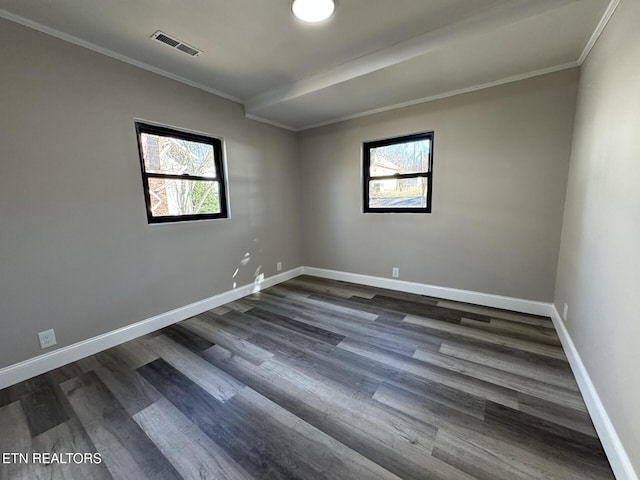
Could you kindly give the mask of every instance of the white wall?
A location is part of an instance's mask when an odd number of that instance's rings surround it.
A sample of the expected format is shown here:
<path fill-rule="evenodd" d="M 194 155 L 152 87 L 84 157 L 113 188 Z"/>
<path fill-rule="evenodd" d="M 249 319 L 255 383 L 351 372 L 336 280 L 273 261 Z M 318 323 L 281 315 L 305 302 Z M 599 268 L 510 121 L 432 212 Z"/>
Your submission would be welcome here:
<path fill-rule="evenodd" d="M 422 283 L 550 302 L 553 296 L 577 87 L 578 71 L 573 69 L 519 82 L 349 121 L 304 132 L 300 136 L 300 156 L 302 168 L 304 265 L 390 278 L 392 266 L 400 267 L 400 279 Z M 433 214 L 362 214 L 361 152 L 362 142 L 430 130 L 435 130 L 434 153 Z"/>
<path fill-rule="evenodd" d="M 0 152 L 0 368 L 40 354 L 36 333 L 54 327 L 60 347 L 104 333 L 253 281 L 256 272 L 274 275 L 277 260 L 283 262 L 284 271 L 301 265 L 297 139 L 292 133 L 245 119 L 242 106 L 7 21 L 0 19 Z M 152 226 L 147 223 L 133 118 L 140 118 L 223 137 L 226 145 L 232 219 Z M 246 266 L 242 262 L 248 252 L 251 256 Z"/>
<path fill-rule="evenodd" d="M 640 23 L 640 3 L 636 0 L 623 0 L 582 68 L 560 253 L 555 301 L 557 308 L 561 313 L 565 302 L 570 306 L 566 325 L 611 420 L 636 470 L 640 472 L 640 326 L 640 39 L 638 27 Z"/>

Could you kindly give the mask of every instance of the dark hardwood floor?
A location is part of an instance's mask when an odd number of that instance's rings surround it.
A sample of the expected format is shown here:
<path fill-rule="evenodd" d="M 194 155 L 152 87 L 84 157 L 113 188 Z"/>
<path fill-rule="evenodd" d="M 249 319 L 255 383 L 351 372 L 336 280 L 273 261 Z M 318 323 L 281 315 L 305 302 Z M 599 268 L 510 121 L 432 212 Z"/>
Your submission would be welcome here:
<path fill-rule="evenodd" d="M 421 479 L 463 480 L 564 479 L 614 479 L 550 319 L 386 290 L 303 276 L 133 341 L 0 391 L 0 452 L 101 453 L 102 463 L 41 464 L 13 462 L 0 464 L 1 479 L 54 479 Z"/>

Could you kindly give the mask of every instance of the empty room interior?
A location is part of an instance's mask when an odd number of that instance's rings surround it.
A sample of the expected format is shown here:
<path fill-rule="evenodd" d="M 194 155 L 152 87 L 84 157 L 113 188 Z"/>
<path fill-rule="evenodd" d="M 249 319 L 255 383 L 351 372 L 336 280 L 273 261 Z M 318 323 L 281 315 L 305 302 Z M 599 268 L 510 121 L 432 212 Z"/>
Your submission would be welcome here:
<path fill-rule="evenodd" d="M 0 0 L 0 479 L 432 479 L 436 480 L 589 479 L 638 480 L 640 472 L 640 69 L 640 0 L 188 0 L 182 1 Z"/>

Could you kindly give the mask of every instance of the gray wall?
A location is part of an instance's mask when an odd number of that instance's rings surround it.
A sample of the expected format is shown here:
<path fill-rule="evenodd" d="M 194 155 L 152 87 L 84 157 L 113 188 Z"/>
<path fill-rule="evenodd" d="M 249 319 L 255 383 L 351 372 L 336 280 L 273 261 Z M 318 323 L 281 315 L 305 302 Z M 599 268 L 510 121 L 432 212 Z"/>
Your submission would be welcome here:
<path fill-rule="evenodd" d="M 302 184 L 304 264 L 311 266 L 390 278 L 392 266 L 399 266 L 401 279 L 436 285 L 550 302 L 553 297 L 577 88 L 578 71 L 574 69 L 502 86 L 345 122 L 303 133 L 300 138 Z M 361 192 L 361 145 L 365 141 L 430 130 L 435 130 L 433 202 L 433 214 L 363 214 Z"/>
<path fill-rule="evenodd" d="M 565 302 L 569 305 L 567 327 L 603 403 L 638 473 L 640 473 L 640 310 L 640 97 L 640 45 L 638 34 L 640 19 L 640 1 L 623 0 L 582 68 L 563 228 L 555 303 L 561 313 Z"/>
<path fill-rule="evenodd" d="M 572 70 L 333 125 L 296 135 L 243 118 L 242 106 L 0 19 L 0 211 L 0 368 L 40 354 L 36 332 L 54 327 L 62 347 L 253 281 L 256 273 L 275 274 L 275 263 L 282 260 L 285 270 L 303 265 L 388 277 L 393 266 L 401 268 L 401 279 L 544 301 L 555 300 L 558 309 L 569 303 L 568 329 L 636 469 L 640 471 L 640 385 L 636 378 L 640 363 L 640 297 L 637 292 L 640 275 L 640 134 L 640 45 L 637 40 L 640 2 L 624 0 L 582 69 L 572 152 L 570 156 L 578 73 Z M 227 220 L 147 226 L 133 124 L 135 117 L 224 137 L 227 155 L 232 218 Z M 432 215 L 362 214 L 360 149 L 363 141 L 435 129 L 434 207 Z M 558 261 L 563 204 L 565 215 Z M 569 183 L 564 202 L 570 155 Z"/>
<path fill-rule="evenodd" d="M 284 271 L 301 265 L 297 139 L 292 133 L 245 119 L 242 106 L 9 22 L 0 19 L 0 152 L 0 368 L 40 354 L 36 333 L 54 327 L 60 347 L 136 322 L 227 290 L 253 281 L 257 268 L 268 276 L 274 274 L 276 261 L 283 261 Z M 134 126 L 135 117 L 220 136 L 226 141 L 232 219 L 154 226 L 147 224 Z M 241 265 L 246 253 L 251 254 L 249 264 Z"/>

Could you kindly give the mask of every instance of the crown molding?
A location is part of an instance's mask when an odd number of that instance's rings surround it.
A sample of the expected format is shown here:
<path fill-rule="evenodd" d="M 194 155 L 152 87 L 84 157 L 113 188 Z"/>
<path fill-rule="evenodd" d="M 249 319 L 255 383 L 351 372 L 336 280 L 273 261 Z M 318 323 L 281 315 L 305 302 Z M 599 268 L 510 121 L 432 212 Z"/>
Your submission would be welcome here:
<path fill-rule="evenodd" d="M 288 125 L 284 124 L 274 121 L 258 116 L 247 113 L 245 113 L 245 118 L 252 120 L 270 125 L 287 130 L 294 132 L 299 132 L 301 129 Z"/>
<path fill-rule="evenodd" d="M 270 106 L 296 99 L 347 81 L 412 59 L 439 48 L 451 41 L 475 35 L 507 24 L 511 24 L 574 3 L 580 0 L 540 0 L 536 2 L 495 7 L 479 15 L 420 35 L 337 66 L 324 72 L 267 91 L 245 100 L 245 110 L 252 115 L 259 115 L 260 111 Z"/>
<path fill-rule="evenodd" d="M 581 66 L 586 59 L 610 20 L 618 6 L 621 0 L 611 0 L 608 6 L 582 52 L 578 60 L 578 64 Z"/>
<path fill-rule="evenodd" d="M 221 91 L 211 88 L 199 83 L 148 64 L 99 46 L 92 43 L 50 27 L 14 14 L 0 8 L 0 17 L 10 21 L 41 32 L 54 37 L 128 64 L 193 87 L 234 102 L 242 104 L 243 100 Z"/>
<path fill-rule="evenodd" d="M 485 83 L 357 113 L 303 126 L 292 126 L 255 114 L 257 110 L 301 97 L 337 84 L 411 59 L 437 48 L 453 38 L 469 35 L 491 28 L 513 22 L 573 3 L 579 0 L 543 0 L 538 2 L 531 2 L 524 11 L 521 5 L 517 8 L 513 6 L 494 8 L 483 14 L 413 38 L 338 66 L 325 72 L 267 91 L 245 100 L 126 56 L 42 24 L 0 9 L 0 17 L 117 60 L 243 105 L 246 118 L 294 132 L 300 132 L 370 115 L 398 109 L 476 91 L 580 66 L 584 62 L 622 0 L 611 0 L 577 61 L 512 76 Z"/>
<path fill-rule="evenodd" d="M 323 122 L 309 125 L 298 128 L 297 131 L 303 131 L 321 127 L 344 121 L 355 119 L 371 115 L 412 106 L 433 101 L 486 89 L 536 77 L 578 67 L 578 62 L 570 62 L 564 64 L 508 77 L 489 82 L 426 97 L 396 104 L 341 117 Z"/>

